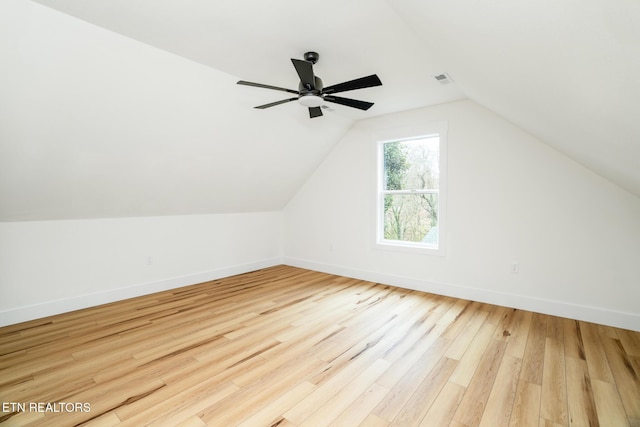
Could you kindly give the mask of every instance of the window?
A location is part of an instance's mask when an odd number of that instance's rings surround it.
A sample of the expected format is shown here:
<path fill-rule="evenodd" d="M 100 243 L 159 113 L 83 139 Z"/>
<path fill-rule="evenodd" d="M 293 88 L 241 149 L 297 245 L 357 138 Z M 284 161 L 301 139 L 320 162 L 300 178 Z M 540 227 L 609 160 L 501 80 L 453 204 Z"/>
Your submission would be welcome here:
<path fill-rule="evenodd" d="M 379 168 L 378 179 L 378 217 L 377 244 L 389 248 L 411 248 L 437 254 L 443 254 L 444 234 L 444 164 L 444 137 L 441 132 L 424 135 L 380 142 L 378 149 Z"/>

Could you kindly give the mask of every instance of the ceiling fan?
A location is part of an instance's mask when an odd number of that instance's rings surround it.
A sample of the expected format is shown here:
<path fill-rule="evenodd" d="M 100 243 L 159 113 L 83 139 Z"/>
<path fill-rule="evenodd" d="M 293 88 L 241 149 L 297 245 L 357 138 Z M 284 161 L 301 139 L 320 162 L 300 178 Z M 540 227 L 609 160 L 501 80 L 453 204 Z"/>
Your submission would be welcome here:
<path fill-rule="evenodd" d="M 282 91 L 298 95 L 294 97 L 258 106 L 257 109 L 263 109 L 298 100 L 301 105 L 308 107 L 310 118 L 322 116 L 321 107 L 325 101 L 335 103 L 362 110 L 368 110 L 374 103 L 334 96 L 335 93 L 383 85 L 376 74 L 325 87 L 323 87 L 322 81 L 318 76 L 314 75 L 313 66 L 319 59 L 319 54 L 315 52 L 306 52 L 303 60 L 291 59 L 295 69 L 300 79 L 298 90 L 289 89 L 257 83 L 240 80 L 237 84 Z"/>

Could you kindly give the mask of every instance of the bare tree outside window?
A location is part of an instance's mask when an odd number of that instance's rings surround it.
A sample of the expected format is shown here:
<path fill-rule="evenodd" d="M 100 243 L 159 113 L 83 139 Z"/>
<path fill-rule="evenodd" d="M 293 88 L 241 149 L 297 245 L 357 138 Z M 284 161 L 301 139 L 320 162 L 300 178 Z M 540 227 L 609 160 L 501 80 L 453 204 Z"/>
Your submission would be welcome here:
<path fill-rule="evenodd" d="M 383 209 L 383 227 L 385 240 L 422 243 L 438 246 L 438 226 L 439 160 L 439 139 L 436 135 L 424 138 L 393 142 L 387 142 L 383 144 L 383 179 L 382 194 L 384 198 Z"/>

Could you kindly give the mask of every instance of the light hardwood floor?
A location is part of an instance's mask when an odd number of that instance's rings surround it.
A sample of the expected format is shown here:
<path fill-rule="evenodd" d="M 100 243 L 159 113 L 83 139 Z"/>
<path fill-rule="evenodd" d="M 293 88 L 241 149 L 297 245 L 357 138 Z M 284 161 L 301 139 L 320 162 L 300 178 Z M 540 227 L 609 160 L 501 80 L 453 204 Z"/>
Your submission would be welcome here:
<path fill-rule="evenodd" d="M 11 326 L 0 329 L 0 425 L 57 426 L 87 425 L 248 426 L 451 426 L 527 426 L 546 427 L 569 426 L 640 426 L 640 333 L 519 310 L 428 294 L 285 266 L 280 266 L 219 280 Z"/>

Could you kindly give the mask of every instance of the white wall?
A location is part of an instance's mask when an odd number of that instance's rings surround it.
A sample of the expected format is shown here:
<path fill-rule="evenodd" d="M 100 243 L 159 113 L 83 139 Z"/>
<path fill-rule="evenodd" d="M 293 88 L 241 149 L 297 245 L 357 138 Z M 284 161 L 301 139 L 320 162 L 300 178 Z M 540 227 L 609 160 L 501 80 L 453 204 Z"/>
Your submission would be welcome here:
<path fill-rule="evenodd" d="M 334 149 L 282 212 L 0 223 L 0 325 L 7 324 L 235 274 L 284 262 L 294 265 L 401 286 L 640 330 L 640 200 L 562 155 L 487 110 L 468 100 L 358 122 Z M 390 129 L 448 120 L 448 229 L 446 257 L 374 250 L 375 207 L 375 135 Z M 511 262 L 520 263 L 520 273 L 511 273 Z M 146 265 L 147 256 L 153 257 L 153 264 Z"/>
<path fill-rule="evenodd" d="M 285 208 L 284 259 L 288 264 L 439 293 L 640 330 L 640 199 L 612 184 L 472 101 L 462 101 L 357 122 Z M 448 220 L 447 252 L 445 257 L 385 251 L 374 248 L 375 214 L 375 135 L 382 131 L 442 120 L 448 121 Z M 519 262 L 520 273 L 511 273 L 511 263 Z"/>
<path fill-rule="evenodd" d="M 0 326 L 171 288 L 187 285 L 279 264 L 281 252 L 282 214 L 278 212 L 258 213 L 77 220 L 18 222 L 0 223 Z M 152 265 L 147 264 L 148 256 L 152 257 Z"/>

